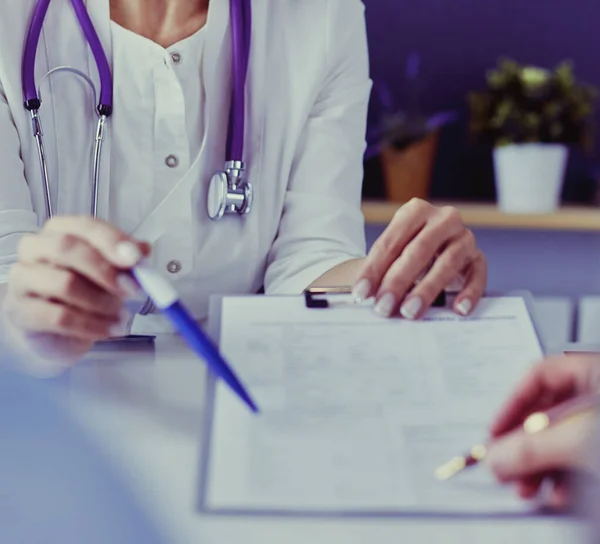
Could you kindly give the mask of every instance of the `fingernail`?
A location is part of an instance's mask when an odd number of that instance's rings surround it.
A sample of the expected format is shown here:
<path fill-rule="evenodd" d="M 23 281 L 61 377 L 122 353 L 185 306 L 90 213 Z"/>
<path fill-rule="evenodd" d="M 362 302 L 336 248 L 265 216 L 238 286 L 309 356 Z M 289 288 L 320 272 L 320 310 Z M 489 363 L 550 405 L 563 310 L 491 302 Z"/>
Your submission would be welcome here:
<path fill-rule="evenodd" d="M 138 246 L 130 242 L 122 242 L 117 245 L 116 250 L 119 262 L 122 266 L 127 267 L 132 267 L 138 264 L 142 260 L 143 256 Z"/>
<path fill-rule="evenodd" d="M 132 277 L 127 274 L 120 274 L 117 278 L 117 283 L 119 287 L 127 297 L 134 299 L 141 293 L 141 289 Z"/>
<path fill-rule="evenodd" d="M 121 310 L 119 321 L 110 327 L 109 332 L 110 336 L 114 338 L 123 337 L 129 335 L 129 327 L 130 321 L 132 317 L 130 313 L 126 310 Z"/>
<path fill-rule="evenodd" d="M 365 301 L 369 296 L 371 292 L 371 282 L 367 279 L 361 279 L 355 286 L 352 292 L 352 295 L 356 303 L 360 303 Z"/>
<path fill-rule="evenodd" d="M 471 301 L 468 299 L 464 299 L 459 303 L 457 305 L 457 309 L 462 316 L 467 316 L 469 315 L 471 311 L 473 306 Z"/>
<path fill-rule="evenodd" d="M 408 298 L 402 306 L 400 310 L 401 315 L 406 319 L 414 320 L 420 311 L 423 304 L 421 298 L 417 296 Z"/>
<path fill-rule="evenodd" d="M 386 293 L 388 294 L 383 295 L 377 303 L 374 310 L 377 314 L 383 317 L 391 317 L 394 308 L 396 304 L 396 299 L 394 295 L 390 293 Z"/>

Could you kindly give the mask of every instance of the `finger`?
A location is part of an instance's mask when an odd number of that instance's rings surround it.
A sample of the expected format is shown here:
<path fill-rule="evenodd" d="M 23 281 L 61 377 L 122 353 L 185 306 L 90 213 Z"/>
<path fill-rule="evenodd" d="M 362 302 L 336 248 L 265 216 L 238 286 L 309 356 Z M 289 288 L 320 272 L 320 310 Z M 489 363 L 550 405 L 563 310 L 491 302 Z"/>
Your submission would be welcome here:
<path fill-rule="evenodd" d="M 435 300 L 444 289 L 473 258 L 476 254 L 476 245 L 474 235 L 469 231 L 465 231 L 463 235 L 449 244 L 435 261 L 431 269 L 411 292 L 403 303 L 400 312 L 405 319 L 417 319 Z"/>
<path fill-rule="evenodd" d="M 63 234 L 52 232 L 43 232 L 36 235 L 27 235 L 22 238 L 19 245 L 19 262 L 26 265 L 32 265 L 42 263 L 73 271 L 105 291 L 114 295 L 130 297 L 134 295 L 135 284 L 124 279 L 126 276 L 97 250 L 83 239 L 71 234 Z M 11 281 L 15 281 L 16 275 L 13 275 Z"/>
<path fill-rule="evenodd" d="M 42 333 L 53 334 L 78 340 L 95 341 L 121 335 L 128 317 L 124 314 L 118 319 L 113 319 L 92 315 L 70 307 L 41 299 L 27 298 L 19 301 L 18 307 L 12 307 L 9 311 L 9 317 L 14 325 L 28 333 Z"/>
<path fill-rule="evenodd" d="M 532 413 L 564 401 L 577 394 L 582 394 L 593 391 L 596 387 L 600 379 L 600 365 L 589 358 L 568 356 L 561 355 L 549 358 L 543 362 L 536 365 L 521 382 L 513 394 L 501 409 L 492 424 L 491 433 L 493 437 L 498 437 L 512 430 L 521 424 Z"/>
<path fill-rule="evenodd" d="M 483 253 L 477 251 L 474 258 L 470 263 L 468 268 L 467 281 L 460 293 L 457 297 L 454 304 L 454 308 L 456 312 L 464 316 L 468 316 L 477 305 L 484 293 L 487 282 L 487 262 Z"/>
<path fill-rule="evenodd" d="M 522 431 L 518 431 L 491 444 L 485 462 L 500 481 L 505 482 L 521 480 L 540 474 L 544 474 L 558 470 L 567 470 L 581 466 L 585 463 L 585 454 L 587 442 L 593 430 L 593 424 L 588 420 L 582 418 L 558 424 L 542 432 L 535 434 L 528 434 Z"/>
<path fill-rule="evenodd" d="M 438 252 L 451 240 L 458 236 L 464 229 L 460 220 L 456 221 L 450 212 L 445 212 L 430 223 L 411 241 L 397 260 L 390 266 L 381 283 L 377 297 L 376 311 L 381 315 L 388 317 L 397 313 L 401 302 L 412 289 L 415 283 L 435 257 Z"/>
<path fill-rule="evenodd" d="M 357 300 L 364 300 L 376 294 L 387 271 L 402 253 L 408 244 L 421 230 L 425 225 L 434 209 L 430 204 L 418 199 L 414 199 L 398 209 L 389 225 L 373 245 L 367 257 L 362 271 L 359 275 L 359 279 L 354 290 L 354 295 Z"/>
<path fill-rule="evenodd" d="M 573 491 L 569 474 L 563 472 L 554 478 L 553 488 L 550 497 L 550 503 L 554 508 L 561 509 L 566 509 L 572 505 L 572 491 Z"/>
<path fill-rule="evenodd" d="M 83 277 L 66 270 L 36 264 L 26 266 L 15 264 L 16 273 L 11 279 L 11 286 L 17 296 L 24 297 L 32 296 L 65 304 L 81 311 L 109 318 L 118 319 L 124 303 L 118 296 L 112 295 L 101 289 Z"/>
<path fill-rule="evenodd" d="M 89 217 L 76 217 L 61 216 L 52 219 L 45 224 L 44 231 L 66 236 L 77 237 L 96 249 L 106 259 L 115 266 L 121 268 L 130 268 L 138 264 L 143 258 L 149 254 L 150 248 L 147 243 L 137 241 L 114 227 L 103 221 Z"/>
<path fill-rule="evenodd" d="M 532 499 L 538 495 L 544 479 L 542 475 L 536 475 L 517 482 L 517 491 L 520 497 L 526 500 Z"/>

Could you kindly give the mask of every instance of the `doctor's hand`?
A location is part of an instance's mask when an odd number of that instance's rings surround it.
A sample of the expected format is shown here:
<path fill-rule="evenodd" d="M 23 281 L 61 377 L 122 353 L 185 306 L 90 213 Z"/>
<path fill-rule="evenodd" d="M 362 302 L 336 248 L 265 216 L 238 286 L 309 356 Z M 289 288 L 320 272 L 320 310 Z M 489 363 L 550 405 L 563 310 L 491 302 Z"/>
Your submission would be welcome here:
<path fill-rule="evenodd" d="M 547 429 L 536 434 L 526 434 L 521 426 L 530 414 L 547 410 L 577 397 L 600 394 L 600 361 L 595 357 L 570 355 L 551 358 L 535 367 L 519 386 L 497 416 L 491 428 L 492 440 L 485 463 L 502 483 L 516 483 L 518 492 L 525 500 L 537 496 L 544 480 L 548 479 L 554 484 L 550 497 L 551 505 L 558 507 L 567 506 L 571 499 L 568 473 L 575 470 L 598 474 L 598 464 L 592 463 L 592 454 L 588 455 L 590 440 L 596 430 L 595 418 L 589 414 L 568 419 L 563 422 L 558 421 Z"/>
<path fill-rule="evenodd" d="M 473 233 L 465 227 L 457 210 L 451 207 L 437 207 L 418 199 L 413 199 L 397 211 L 391 223 L 373 246 L 354 289 L 354 296 L 359 301 L 376 296 L 376 312 L 383 316 L 388 317 L 401 313 L 406 319 L 418 319 L 446 287 L 458 288 L 460 292 L 453 308 L 462 315 L 469 315 L 483 294 L 487 281 L 487 269 L 485 256 L 478 250 Z"/>
<path fill-rule="evenodd" d="M 82 357 L 97 341 L 125 334 L 129 317 L 124 309 L 124 301 L 139 292 L 136 283 L 126 272 L 151 252 L 148 244 L 137 242 L 105 222 L 87 217 L 57 217 L 47 222 L 40 233 L 22 237 L 18 251 L 18 263 L 12 268 L 2 309 L 10 337 L 31 353 L 71 363 Z"/>

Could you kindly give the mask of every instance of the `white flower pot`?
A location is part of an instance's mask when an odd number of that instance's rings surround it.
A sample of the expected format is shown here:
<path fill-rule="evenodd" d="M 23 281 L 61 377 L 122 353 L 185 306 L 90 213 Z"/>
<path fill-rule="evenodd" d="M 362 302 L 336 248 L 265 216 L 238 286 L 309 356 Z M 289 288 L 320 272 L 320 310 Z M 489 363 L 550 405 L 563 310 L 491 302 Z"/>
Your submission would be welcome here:
<path fill-rule="evenodd" d="M 568 156 L 568 147 L 557 144 L 539 144 L 522 144 L 499 147 L 494 150 L 494 163 L 498 203 L 501 210 L 508 213 L 547 213 L 555 211 L 559 207 Z"/>

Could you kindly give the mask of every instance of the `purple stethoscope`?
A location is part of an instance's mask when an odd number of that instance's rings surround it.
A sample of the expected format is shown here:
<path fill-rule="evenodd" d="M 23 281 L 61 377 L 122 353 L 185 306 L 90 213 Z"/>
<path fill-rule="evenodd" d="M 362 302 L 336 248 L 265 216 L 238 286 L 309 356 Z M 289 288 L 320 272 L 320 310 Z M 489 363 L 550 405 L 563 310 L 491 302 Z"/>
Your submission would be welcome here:
<path fill-rule="evenodd" d="M 227 144 L 227 160 L 223 170 L 215 174 L 211 179 L 208 192 L 207 209 L 210 219 L 217 221 L 227 214 L 247 215 L 251 210 L 254 198 L 253 187 L 244 177 L 246 166 L 243 160 L 245 123 L 245 92 L 251 45 L 251 27 L 252 23 L 251 0 L 230 0 L 231 31 L 233 48 L 233 88 Z M 94 140 L 91 210 L 92 217 L 97 217 L 98 211 L 100 168 L 104 138 L 109 118 L 113 112 L 113 80 L 110 66 L 105 52 L 85 6 L 84 0 L 71 0 L 77 19 L 94 56 L 100 78 L 100 94 L 98 99 L 97 90 L 91 78 L 82 72 L 70 67 L 57 67 L 46 74 L 44 81 L 57 72 L 68 72 L 78 76 L 89 84 L 94 94 L 94 102 L 98 104 L 96 111 L 98 119 Z M 46 220 L 53 216 L 50 187 L 42 126 L 40 118 L 41 92 L 36 86 L 35 75 L 36 56 L 43 26 L 51 0 L 39 0 L 34 11 L 26 40 L 22 64 L 22 82 L 25 108 L 31 113 L 33 134 L 36 141 L 44 190 Z"/>

